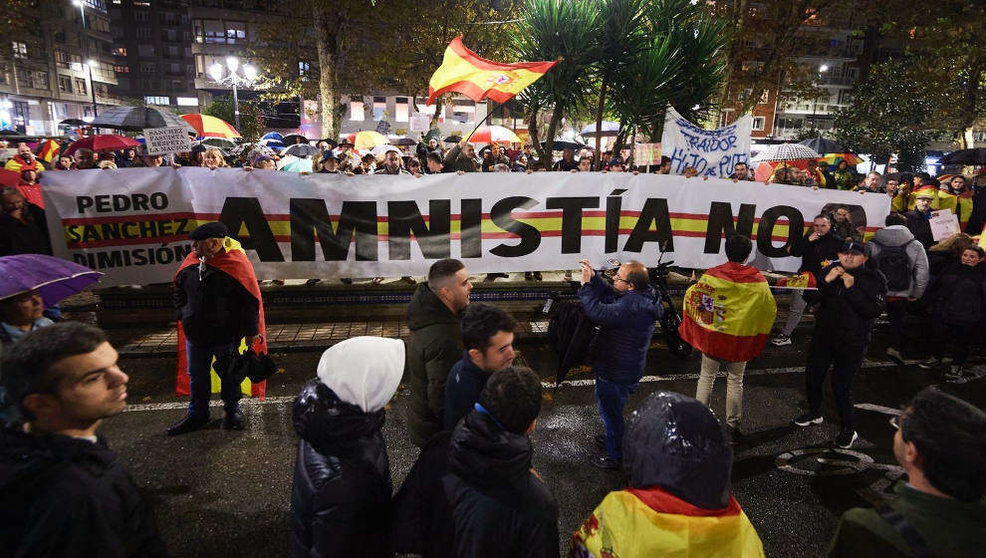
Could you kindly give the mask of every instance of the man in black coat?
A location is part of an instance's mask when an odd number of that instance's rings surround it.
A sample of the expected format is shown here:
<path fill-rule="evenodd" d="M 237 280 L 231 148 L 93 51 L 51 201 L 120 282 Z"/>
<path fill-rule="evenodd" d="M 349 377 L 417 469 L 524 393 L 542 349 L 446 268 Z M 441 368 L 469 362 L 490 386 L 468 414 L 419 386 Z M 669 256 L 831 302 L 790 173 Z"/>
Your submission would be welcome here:
<path fill-rule="evenodd" d="M 418 286 L 408 307 L 408 326 L 410 333 L 407 343 L 407 361 L 410 378 L 411 399 L 408 417 L 408 429 L 411 441 L 419 447 L 423 447 L 430 437 L 441 431 L 444 415 L 445 387 L 449 372 L 462 355 L 460 324 L 460 314 L 468 305 L 472 285 L 464 265 L 457 259 L 443 259 L 435 262 L 429 270 L 428 281 Z"/>
<path fill-rule="evenodd" d="M 930 227 L 930 221 L 932 210 L 931 206 L 936 197 L 934 190 L 925 189 L 917 193 L 915 201 L 915 209 L 906 213 L 907 227 L 918 241 L 927 249 L 935 244 Z"/>
<path fill-rule="evenodd" d="M 19 254 L 51 254 L 52 250 L 44 210 L 37 206 L 26 201 L 21 193 L 14 188 L 4 188 L 0 196 L 0 249 L 0 256 Z"/>
<path fill-rule="evenodd" d="M 557 503 L 531 464 L 532 446 L 528 434 L 534 430 L 542 399 L 540 378 L 530 369 L 509 367 L 491 374 L 475 407 L 457 426 L 446 443 L 440 435 L 433 438 L 422 453 L 397 495 L 395 542 L 399 551 L 420 553 L 429 558 L 442 556 L 467 558 L 500 557 L 558 557 Z"/>
<path fill-rule="evenodd" d="M 867 265 L 869 250 L 865 245 L 848 239 L 838 254 L 839 260 L 821 270 L 816 296 L 821 304 L 816 312 L 816 323 L 806 367 L 808 411 L 794 419 L 794 425 L 805 426 L 822 423 L 821 407 L 825 375 L 832 369 L 832 388 L 841 422 L 841 429 L 834 444 L 842 449 L 849 449 L 858 437 L 855 428 L 851 391 L 852 381 L 864 358 L 871 336 L 873 321 L 883 312 L 887 289 L 885 276 L 873 266 Z"/>
<path fill-rule="evenodd" d="M 260 331 L 260 298 L 252 266 L 241 249 L 226 249 L 227 229 L 221 222 L 203 224 L 190 233 L 193 251 L 182 264 L 174 280 L 173 304 L 186 341 L 187 366 L 190 379 L 190 401 L 187 415 L 167 430 L 168 435 L 180 435 L 200 429 L 209 421 L 208 403 L 210 398 L 212 360 L 234 354 L 242 338 L 248 347 L 252 346 Z M 241 379 L 227 379 L 221 383 L 221 394 L 225 410 L 224 429 L 241 430 L 245 421 L 239 407 Z"/>
<path fill-rule="evenodd" d="M 3 494 L 3 504 L 0 508 L 0 556 L 114 557 L 140 557 L 167 556 L 166 548 L 158 535 L 151 508 L 116 455 L 96 432 L 103 419 L 121 413 L 126 405 L 128 376 L 117 366 L 117 354 L 100 329 L 76 322 L 65 322 L 31 332 L 4 352 L 3 383 L 11 402 L 18 405 L 27 423 L 8 423 L 0 433 L 0 490 Z"/>

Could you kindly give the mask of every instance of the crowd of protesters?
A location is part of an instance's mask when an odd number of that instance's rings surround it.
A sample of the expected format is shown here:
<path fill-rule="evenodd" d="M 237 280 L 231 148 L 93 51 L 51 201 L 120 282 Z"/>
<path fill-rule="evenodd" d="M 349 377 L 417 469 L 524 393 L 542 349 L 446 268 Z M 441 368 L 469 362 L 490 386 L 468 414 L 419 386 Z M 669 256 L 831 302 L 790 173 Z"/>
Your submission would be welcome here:
<path fill-rule="evenodd" d="M 472 284 L 463 263 L 448 258 L 434 263 L 408 305 L 408 342 L 374 337 L 350 338 L 324 351 L 313 378 L 294 400 L 293 423 L 299 439 L 291 497 L 291 556 L 392 556 L 395 552 L 437 556 L 559 556 L 558 502 L 532 464 L 532 440 L 542 404 L 541 381 L 536 372 L 513 364 L 514 319 L 496 307 L 470 302 Z M 609 283 L 583 260 L 579 294 L 588 319 L 599 328 L 600 349 L 592 363 L 602 426 L 596 467 L 625 470 L 628 487 L 608 494 L 571 536 L 569 556 L 764 555 L 759 535 L 730 491 L 734 436 L 742 416 L 742 364 L 725 362 L 709 351 L 696 398 L 664 392 L 650 394 L 624 423 L 624 405 L 641 378 L 652 332 L 663 308 L 655 299 L 643 264 L 624 262 Z M 790 249 L 817 283 L 817 290 L 792 296 L 792 311 L 773 344 L 790 345 L 793 329 L 809 307 L 817 316 L 806 368 L 808 409 L 793 422 L 803 427 L 821 423 L 822 381 L 830 372 L 841 428 L 834 445 L 848 449 L 857 440 L 850 391 L 878 316 L 887 311 L 892 339 L 886 355 L 901 361 L 916 336 L 935 340 L 926 368 L 942 366 L 950 356 L 949 378 L 963 379 L 971 346 L 986 317 L 986 269 L 983 251 L 971 239 L 986 219 L 981 193 L 956 176 L 937 188 L 927 175 L 884 177 L 872 172 L 852 188 L 891 196 L 894 210 L 874 237 L 864 244 L 865 223 L 857 223 L 850 206 L 832 206 L 814 218 L 811 231 Z M 4 345 L 2 381 L 6 406 L 0 438 L 0 484 L 5 494 L 0 552 L 5 555 L 165 556 L 151 507 L 97 430 L 102 422 L 125 408 L 129 377 L 117 367 L 117 354 L 101 330 L 82 324 L 47 320 L 36 292 L 0 301 Z M 919 393 L 894 423 L 893 453 L 909 477 L 897 487 L 898 500 L 875 510 L 852 509 L 841 518 L 829 555 L 972 555 L 980 551 L 986 466 L 986 413 L 931 387 Z M 420 174 L 451 172 L 531 172 L 531 153 L 492 147 L 477 156 L 474 146 L 462 141 L 444 153 L 429 141 L 410 155 L 388 150 L 381 159 L 357 157 L 346 143 L 324 145 L 312 161 L 312 173 Z M 21 174 L 23 184 L 3 190 L 0 226 L 9 240 L 4 255 L 26 250 L 50 253 L 42 206 L 30 200 L 43 163 L 22 147 L 7 167 Z M 411 392 L 407 435 L 422 451 L 401 487 L 393 487 L 383 429 L 387 406 L 405 375 Z M 231 163 L 220 149 L 206 148 L 170 161 L 129 149 L 110 158 L 89 152 L 58 160 L 46 171 L 172 164 L 223 168 Z M 176 308 L 192 323 L 192 305 L 209 272 L 205 257 L 176 275 Z M 203 362 L 224 353 L 241 338 L 253 341 L 261 326 L 252 310 L 242 330 L 229 338 L 203 340 Z M 705 404 L 719 365 L 730 371 L 725 426 Z M 967 231 L 935 242 L 928 223 L 932 210 L 952 208 Z M 167 433 L 180 436 L 199 429 L 208 416 L 206 391 Z M 828 176 L 816 167 L 806 172 L 782 172 L 810 187 L 846 189 L 840 168 Z M 217 223 L 196 231 L 197 253 L 226 250 L 218 241 L 229 234 Z M 579 173 L 592 168 L 591 155 L 566 150 L 552 170 Z M 727 239 L 728 266 L 743 269 L 753 244 L 735 235 Z M 244 420 L 232 392 L 224 395 L 226 429 L 243 429 Z M 245 165 L 254 171 L 277 169 L 274 159 L 263 155 Z M 611 173 L 629 170 L 617 154 L 603 164 Z M 259 301 L 254 280 L 247 280 L 240 298 Z M 205 379 L 190 360 L 189 373 L 201 387 Z M 741 166 L 733 180 L 750 180 L 749 167 Z M 206 318 L 201 334 L 207 336 L 216 326 Z M 189 347 L 199 342 L 193 330 Z"/>

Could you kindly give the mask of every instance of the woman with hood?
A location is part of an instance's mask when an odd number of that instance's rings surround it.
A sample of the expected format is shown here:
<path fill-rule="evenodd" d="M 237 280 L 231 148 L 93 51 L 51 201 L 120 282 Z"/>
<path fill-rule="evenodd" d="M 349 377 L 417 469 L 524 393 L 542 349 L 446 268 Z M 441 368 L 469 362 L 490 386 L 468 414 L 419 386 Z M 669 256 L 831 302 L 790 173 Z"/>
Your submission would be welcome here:
<path fill-rule="evenodd" d="M 617 555 L 622 558 L 658 556 L 745 557 L 764 557 L 761 541 L 751 523 L 730 491 L 731 451 L 720 423 L 707 407 L 693 398 L 671 392 L 658 392 L 650 395 L 632 415 L 624 439 L 623 465 L 629 485 L 627 489 L 610 492 L 572 537 L 569 557 Z"/>
<path fill-rule="evenodd" d="M 389 534 L 390 529 L 392 484 L 384 438 L 381 431 L 384 423 L 385 406 L 393 396 L 400 382 L 405 362 L 405 350 L 403 341 L 378 337 L 355 337 L 340 342 L 324 352 L 317 366 L 317 377 L 309 382 L 298 395 L 293 408 L 293 425 L 300 437 L 291 495 L 291 556 L 297 558 L 326 557 L 331 556 L 364 557 L 393 556 Z"/>

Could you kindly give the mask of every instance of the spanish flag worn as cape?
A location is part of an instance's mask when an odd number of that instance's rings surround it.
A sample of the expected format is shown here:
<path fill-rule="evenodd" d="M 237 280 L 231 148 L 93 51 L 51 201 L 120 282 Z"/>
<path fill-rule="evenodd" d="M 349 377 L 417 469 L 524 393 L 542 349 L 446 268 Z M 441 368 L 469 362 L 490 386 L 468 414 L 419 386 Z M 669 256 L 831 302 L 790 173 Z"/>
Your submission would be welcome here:
<path fill-rule="evenodd" d="M 435 71 L 429 82 L 429 97 L 426 104 L 431 105 L 437 96 L 448 91 L 455 91 L 463 94 L 477 102 L 487 98 L 499 103 L 504 103 L 541 77 L 558 62 L 524 62 L 509 64 L 498 63 L 480 57 L 464 46 L 461 35 L 452 40 L 445 51 L 442 65 Z"/>
<path fill-rule="evenodd" d="M 625 558 L 650 557 L 673 558 L 759 558 L 765 555 L 757 532 L 732 495 L 726 508 L 709 510 L 696 507 L 657 487 L 646 489 L 629 489 L 609 493 L 571 539 L 571 556 L 582 558 Z"/>
<path fill-rule="evenodd" d="M 776 316 L 776 302 L 763 275 L 756 268 L 733 262 L 729 262 L 706 271 L 698 282 L 686 291 L 683 303 L 684 313 L 679 332 L 684 340 L 697 349 L 715 358 L 731 362 L 746 362 L 760 354 L 767 340 Z"/>
<path fill-rule="evenodd" d="M 938 195 L 939 210 L 949 209 L 957 216 L 961 231 L 965 232 L 969 220 L 973 209 L 973 194 L 967 189 L 960 194 L 956 195 L 946 191 L 939 190 Z"/>
<path fill-rule="evenodd" d="M 256 354 L 266 353 L 267 349 L 263 301 L 253 268 L 239 242 L 229 237 L 224 237 L 224 250 L 206 261 L 206 265 L 214 267 L 230 276 L 240 283 L 259 302 L 259 317 L 258 324 L 259 334 L 252 347 Z M 176 371 L 176 396 L 190 396 L 190 380 L 187 369 L 186 341 L 180 320 L 178 326 L 178 357 Z M 253 385 L 247 377 L 240 385 L 243 395 L 265 399 L 266 381 Z M 188 266 L 199 265 L 199 260 L 194 251 L 188 254 L 176 273 L 175 277 Z M 221 384 L 216 372 L 212 369 L 211 376 L 212 393 L 219 393 Z M 248 348 L 242 338 L 237 351 L 243 353 Z"/>

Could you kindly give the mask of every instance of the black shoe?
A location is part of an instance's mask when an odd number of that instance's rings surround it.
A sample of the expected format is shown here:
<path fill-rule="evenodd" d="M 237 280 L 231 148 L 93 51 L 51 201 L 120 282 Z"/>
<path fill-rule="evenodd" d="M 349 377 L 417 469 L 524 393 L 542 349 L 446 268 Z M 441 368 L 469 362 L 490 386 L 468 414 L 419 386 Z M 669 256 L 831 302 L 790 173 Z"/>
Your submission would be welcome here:
<path fill-rule="evenodd" d="M 313 279 L 308 279 L 306 282 L 306 286 L 310 286 L 309 287 L 313 286 L 317 284 L 322 280 L 318 278 L 311 278 Z"/>
<path fill-rule="evenodd" d="M 187 415 L 185 417 L 169 427 L 166 432 L 168 436 L 175 436 L 192 432 L 203 428 L 209 421 L 208 416 L 202 417 L 198 417 Z"/>
<path fill-rule="evenodd" d="M 732 427 L 727 425 L 725 431 L 727 440 L 729 444 L 734 446 L 741 444 L 743 440 L 743 435 L 741 431 L 737 428 Z"/>
<path fill-rule="evenodd" d="M 598 468 L 606 470 L 615 470 L 621 468 L 621 460 L 617 460 L 605 455 L 594 458 L 592 464 Z"/>
<path fill-rule="evenodd" d="M 231 413 L 227 412 L 222 425 L 222 429 L 233 430 L 243 430 L 244 426 L 244 418 L 241 410 L 238 409 Z"/>
<path fill-rule="evenodd" d="M 855 430 L 843 428 L 835 439 L 834 443 L 838 448 L 847 449 L 851 448 L 854 442 L 858 439 L 858 435 Z"/>
<path fill-rule="evenodd" d="M 524 277 L 525 281 L 532 281 L 534 280 L 533 273 L 531 272 L 524 272 Z"/>
<path fill-rule="evenodd" d="M 804 427 L 812 425 L 822 424 L 824 419 L 820 415 L 816 415 L 807 411 L 806 413 L 803 413 L 793 420 L 793 423 L 798 426 Z"/>
<path fill-rule="evenodd" d="M 540 271 L 536 271 L 534 272 L 533 273 L 533 277 L 535 281 L 541 281 L 543 280 L 543 276 L 541 272 Z"/>
<path fill-rule="evenodd" d="M 606 449 L 606 434 L 599 434 L 594 437 L 594 441 L 597 446 L 604 450 Z"/>

